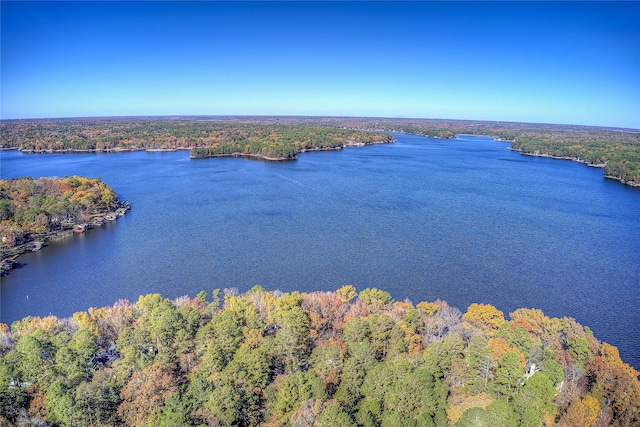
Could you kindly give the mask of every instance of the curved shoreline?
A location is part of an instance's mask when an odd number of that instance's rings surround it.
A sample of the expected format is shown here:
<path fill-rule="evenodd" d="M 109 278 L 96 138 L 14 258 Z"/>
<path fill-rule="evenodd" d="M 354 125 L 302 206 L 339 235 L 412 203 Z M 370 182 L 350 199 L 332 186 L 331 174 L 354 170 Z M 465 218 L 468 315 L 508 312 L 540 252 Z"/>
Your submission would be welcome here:
<path fill-rule="evenodd" d="M 124 215 L 130 209 L 131 205 L 128 201 L 119 201 L 116 212 L 96 214 L 92 215 L 92 220 L 88 223 L 71 223 L 65 224 L 64 228 L 60 230 L 50 230 L 45 233 L 37 235 L 31 235 L 22 243 L 13 247 L 0 249 L 0 277 L 6 275 L 15 267 L 16 259 L 26 252 L 33 252 L 38 251 L 47 246 L 46 242 L 68 239 L 76 233 L 83 233 L 95 228 L 99 228 L 103 226 L 104 220 L 96 221 L 97 218 L 105 218 L 109 215 L 113 215 L 111 222 L 115 222 L 119 217 Z"/>
<path fill-rule="evenodd" d="M 194 160 L 214 158 L 219 158 L 238 157 L 252 159 L 256 160 L 275 161 L 280 161 L 297 160 L 297 154 L 293 157 L 289 158 L 285 157 L 273 157 L 267 156 L 260 154 L 244 153 L 238 152 L 222 154 L 194 155 L 190 154 L 189 158 Z"/>
<path fill-rule="evenodd" d="M 189 159 L 203 159 L 221 157 L 240 157 L 251 159 L 269 161 L 281 161 L 296 160 L 300 153 L 323 151 L 335 151 L 350 147 L 394 143 L 395 139 L 389 141 L 378 141 L 363 143 L 357 143 L 350 141 L 346 141 L 343 145 L 335 147 L 309 148 L 302 149 L 291 157 L 278 156 L 278 157 L 267 156 L 255 153 L 244 153 L 238 152 L 223 154 L 194 155 L 190 152 Z M 58 154 L 91 153 L 100 154 L 143 151 L 150 152 L 171 152 L 188 150 L 189 151 L 207 147 L 148 148 L 134 148 L 90 149 L 36 150 L 31 149 L 27 150 L 14 147 L 2 147 L 1 150 L 17 150 L 25 154 Z M 575 157 L 567 156 L 554 156 L 553 154 L 528 152 L 515 148 L 511 145 L 508 149 L 527 156 L 549 158 L 559 160 L 568 160 L 583 164 L 589 167 L 598 168 L 604 168 L 607 163 L 597 164 L 591 163 Z M 497 142 L 506 142 L 513 144 L 512 140 L 503 139 L 489 134 L 478 135 L 467 133 L 462 133 L 449 137 L 430 137 L 426 135 L 416 134 L 412 134 L 418 136 L 422 136 L 434 139 L 454 139 L 460 136 L 487 137 L 492 139 Z M 620 183 L 633 188 L 640 188 L 640 182 L 626 180 L 621 177 L 605 174 L 603 178 L 619 181 Z M 405 134 L 405 132 L 396 130 L 392 132 Z"/>
<path fill-rule="evenodd" d="M 522 151 L 521 149 L 516 149 L 512 147 L 507 148 L 512 151 L 518 152 L 522 155 L 533 157 L 537 157 L 548 158 L 556 160 L 569 160 L 575 162 L 594 168 L 599 168 L 604 169 L 607 163 L 597 164 L 585 161 L 579 158 L 570 156 L 555 156 L 551 154 L 541 153 L 534 153 Z M 640 188 L 640 183 L 633 181 L 628 181 L 623 179 L 623 178 L 612 175 L 608 175 L 604 174 L 604 178 L 618 181 L 623 184 L 633 188 Z"/>
<path fill-rule="evenodd" d="M 432 139 L 447 140 L 452 140 L 462 136 L 479 137 L 483 137 L 490 138 L 497 142 L 505 142 L 511 144 L 507 149 L 518 152 L 522 155 L 534 157 L 540 157 L 561 160 L 569 160 L 594 168 L 599 168 L 604 169 L 607 163 L 594 163 L 586 161 L 576 157 L 568 156 L 556 156 L 552 154 L 544 153 L 536 153 L 524 151 L 521 149 L 513 148 L 513 140 L 500 138 L 487 133 L 483 134 L 460 133 L 455 135 L 442 137 L 425 135 L 426 134 L 413 134 L 401 131 L 395 130 L 391 132 L 410 135 L 414 135 Z M 615 180 L 629 187 L 636 188 L 640 188 L 640 182 L 630 180 L 626 180 L 621 177 L 605 174 L 603 178 Z"/>
<path fill-rule="evenodd" d="M 339 146 L 331 147 L 304 148 L 302 149 L 291 157 L 286 157 L 282 156 L 278 157 L 274 157 L 256 153 L 244 153 L 240 152 L 213 154 L 201 154 L 195 155 L 190 152 L 190 159 L 203 159 L 229 157 L 239 157 L 270 161 L 282 161 L 297 160 L 299 154 L 309 152 L 332 151 L 339 151 L 349 147 L 361 147 L 373 145 L 391 144 L 395 142 L 395 138 L 392 137 L 392 139 L 388 141 L 358 142 L 348 141 Z"/>

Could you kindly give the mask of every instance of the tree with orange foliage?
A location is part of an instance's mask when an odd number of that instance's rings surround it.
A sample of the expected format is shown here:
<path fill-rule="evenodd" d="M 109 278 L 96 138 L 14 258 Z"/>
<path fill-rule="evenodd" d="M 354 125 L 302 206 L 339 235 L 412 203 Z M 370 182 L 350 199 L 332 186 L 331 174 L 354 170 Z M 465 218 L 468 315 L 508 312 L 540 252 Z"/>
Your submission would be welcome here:
<path fill-rule="evenodd" d="M 509 345 L 505 339 L 498 337 L 489 339 L 488 343 L 491 350 L 491 357 L 494 362 L 499 361 L 507 352 L 511 352 L 517 355 L 520 362 L 520 367 L 523 368 L 525 367 L 526 361 L 524 356 L 520 350 Z"/>
<path fill-rule="evenodd" d="M 572 401 L 564 415 L 560 419 L 557 425 L 559 427 L 590 427 L 598 416 L 600 408 L 596 399 L 591 396 L 587 396 L 582 399 L 576 399 Z"/>
<path fill-rule="evenodd" d="M 619 356 L 617 348 L 603 342 L 600 350 L 600 354 L 588 367 L 588 376 L 591 382 L 591 395 L 598 399 L 600 406 L 610 408 L 613 419 L 613 424 L 622 426 L 631 425 L 640 425 L 640 383 L 638 379 L 639 372 L 627 364 L 623 363 Z"/>
<path fill-rule="evenodd" d="M 177 390 L 177 381 L 173 376 L 170 368 L 166 365 L 156 363 L 139 372 L 135 372 L 120 393 L 121 402 L 118 408 L 118 415 L 130 426 L 145 426 L 152 415 L 159 415 L 166 398 Z"/>

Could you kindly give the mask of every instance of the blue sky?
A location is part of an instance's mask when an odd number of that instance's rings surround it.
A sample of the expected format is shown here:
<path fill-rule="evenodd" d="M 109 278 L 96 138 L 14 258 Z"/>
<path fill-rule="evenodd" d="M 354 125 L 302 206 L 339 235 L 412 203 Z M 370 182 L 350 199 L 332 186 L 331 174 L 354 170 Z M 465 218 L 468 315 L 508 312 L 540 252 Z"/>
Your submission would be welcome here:
<path fill-rule="evenodd" d="M 640 128 L 640 3 L 636 2 L 533 2 L 462 2 L 458 3 L 420 2 L 328 2 L 240 3 L 206 2 L 180 3 L 168 2 L 1 2 L 1 118 L 146 115 L 331 115 L 466 119 L 578 124 Z"/>

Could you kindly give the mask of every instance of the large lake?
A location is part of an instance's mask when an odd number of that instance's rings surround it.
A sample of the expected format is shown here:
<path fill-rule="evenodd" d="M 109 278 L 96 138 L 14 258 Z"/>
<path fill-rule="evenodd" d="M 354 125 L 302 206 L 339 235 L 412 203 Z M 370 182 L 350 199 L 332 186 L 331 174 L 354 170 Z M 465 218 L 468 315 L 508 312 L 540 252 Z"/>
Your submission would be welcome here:
<path fill-rule="evenodd" d="M 592 328 L 596 336 L 619 347 L 624 360 L 640 368 L 640 191 L 603 178 L 602 171 L 572 162 L 522 156 L 507 149 L 509 144 L 476 137 L 439 140 L 399 134 L 395 144 L 304 154 L 297 161 L 272 163 L 233 158 L 190 160 L 187 152 L 25 155 L 13 150 L 0 153 L 0 177 L 81 175 L 101 178 L 133 205 L 132 212 L 117 222 L 20 257 L 21 267 L 1 280 L 1 321 L 10 323 L 27 315 L 69 316 L 76 311 L 112 304 L 122 297 L 134 301 L 142 294 L 158 292 L 169 298 L 233 286 L 244 292 L 257 283 L 271 290 L 334 290 L 347 283 L 357 288 L 378 287 L 390 291 L 395 299 L 417 302 L 441 298 L 464 311 L 472 302 L 491 303 L 507 314 L 518 307 L 539 308 L 552 317 L 569 316 Z"/>

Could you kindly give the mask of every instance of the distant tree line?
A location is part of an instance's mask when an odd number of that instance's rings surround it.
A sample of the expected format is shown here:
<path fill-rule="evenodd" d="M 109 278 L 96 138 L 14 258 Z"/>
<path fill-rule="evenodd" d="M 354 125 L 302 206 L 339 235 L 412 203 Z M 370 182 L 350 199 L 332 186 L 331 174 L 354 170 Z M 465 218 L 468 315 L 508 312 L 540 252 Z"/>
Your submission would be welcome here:
<path fill-rule="evenodd" d="M 98 151 L 218 147 L 223 155 L 230 149 L 253 154 L 270 154 L 308 149 L 335 148 L 351 142 L 356 143 L 391 142 L 393 138 L 388 135 L 323 126 L 284 124 L 270 124 L 253 122 L 180 119 L 141 118 L 137 119 L 69 119 L 39 120 L 9 120 L 0 122 L 0 134 L 3 147 L 39 152 L 52 151 Z"/>
<path fill-rule="evenodd" d="M 15 120 L 0 120 L 0 146 L 36 152 L 55 151 L 103 151 L 192 148 L 192 157 L 202 157 L 233 154 L 272 158 L 294 158 L 302 150 L 339 148 L 350 143 L 362 143 L 391 142 L 392 138 L 379 132 L 401 132 L 436 138 L 452 138 L 460 134 L 492 136 L 512 143 L 512 148 L 527 154 L 573 159 L 594 166 L 604 166 L 604 175 L 632 184 L 640 184 L 640 130 L 564 125 L 452 120 L 327 117 L 203 117 L 98 118 Z"/>
<path fill-rule="evenodd" d="M 640 186 L 640 130 L 562 125 L 515 123 L 503 122 L 487 122 L 444 120 L 400 119 L 380 119 L 376 121 L 369 119 L 357 125 L 357 120 L 351 124 L 356 128 L 362 126 L 425 136 L 433 138 L 452 138 L 462 134 L 491 136 L 506 141 L 510 141 L 513 149 L 525 154 L 570 159 L 592 166 L 604 167 L 604 174 L 608 177 L 614 178 L 630 184 Z"/>
<path fill-rule="evenodd" d="M 141 296 L 135 304 L 120 300 L 113 306 L 79 312 L 67 319 L 30 317 L 0 327 L 0 424 L 80 426 L 481 426 L 640 426 L 640 385 L 637 372 L 621 360 L 615 347 L 597 340 L 589 329 L 568 318 L 549 318 L 537 309 L 517 309 L 506 320 L 502 312 L 489 304 L 471 304 L 464 313 L 442 301 L 424 302 L 394 301 L 388 292 L 371 287 L 358 293 L 353 286 L 344 286 L 334 292 L 283 293 L 256 286 L 243 295 L 232 289 L 201 292 L 194 298 L 182 297 L 172 301 L 155 294 Z"/>

